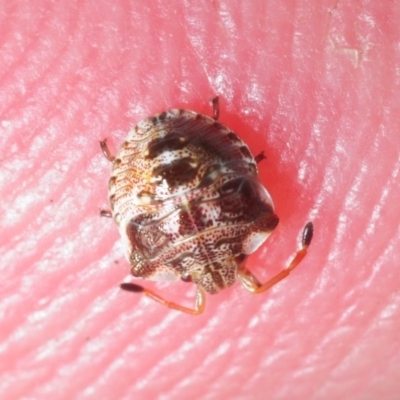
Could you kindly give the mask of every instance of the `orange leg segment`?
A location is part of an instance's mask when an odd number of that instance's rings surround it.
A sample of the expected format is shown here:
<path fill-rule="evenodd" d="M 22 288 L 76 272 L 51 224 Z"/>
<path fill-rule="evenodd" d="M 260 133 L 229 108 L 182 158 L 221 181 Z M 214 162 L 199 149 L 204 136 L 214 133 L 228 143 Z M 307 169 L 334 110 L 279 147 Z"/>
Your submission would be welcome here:
<path fill-rule="evenodd" d="M 198 315 L 204 312 L 205 306 L 205 299 L 206 297 L 204 289 L 199 286 L 197 286 L 196 300 L 194 309 L 188 308 L 173 302 L 168 301 L 153 291 L 145 288 L 139 285 L 132 283 L 123 283 L 119 286 L 124 290 L 137 293 L 142 293 L 148 297 L 156 301 L 169 308 L 173 309 L 189 314 L 194 315 Z"/>
<path fill-rule="evenodd" d="M 292 270 L 296 268 L 298 264 L 302 261 L 306 254 L 309 246 L 311 242 L 313 234 L 313 225 L 310 221 L 305 227 L 303 231 L 302 240 L 302 247 L 297 253 L 287 268 L 286 268 L 273 277 L 263 284 L 261 284 L 258 280 L 248 269 L 243 266 L 238 272 L 238 277 L 241 282 L 246 289 L 251 292 L 255 294 L 261 293 L 269 289 L 289 275 Z"/>

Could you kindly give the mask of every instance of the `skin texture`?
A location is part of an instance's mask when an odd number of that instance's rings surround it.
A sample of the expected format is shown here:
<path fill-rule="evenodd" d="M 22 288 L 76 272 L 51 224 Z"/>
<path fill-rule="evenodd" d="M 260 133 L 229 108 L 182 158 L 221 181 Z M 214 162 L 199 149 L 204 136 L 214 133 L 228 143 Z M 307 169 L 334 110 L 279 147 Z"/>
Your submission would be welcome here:
<path fill-rule="evenodd" d="M 0 239 L 0 398 L 5 399 L 225 399 L 397 399 L 400 392 L 400 281 L 399 265 L 400 231 L 400 160 L 399 2 L 384 1 L 365 2 L 183 1 L 178 7 L 163 1 L 37 1 L 19 0 L 0 3 L 0 180 L 1 216 Z M 119 290 L 119 282 L 131 280 L 116 227 L 111 219 L 99 218 L 99 209 L 107 207 L 107 182 L 111 166 L 99 150 L 99 141 L 106 138 L 114 153 L 132 125 L 148 115 L 177 106 L 212 115 L 209 99 L 218 93 L 221 105 L 220 121 L 232 128 L 246 141 L 255 155 L 263 150 L 267 158 L 260 165 L 261 178 L 273 197 L 281 223 L 247 266 L 263 282 L 289 264 L 298 246 L 303 225 L 312 219 L 316 231 L 307 257 L 291 275 L 267 293 L 251 295 L 238 284 L 214 296 L 208 296 L 205 313 L 195 318 L 164 307 L 142 296 Z M 139 283 L 189 307 L 194 303 L 195 288 L 189 283 Z"/>

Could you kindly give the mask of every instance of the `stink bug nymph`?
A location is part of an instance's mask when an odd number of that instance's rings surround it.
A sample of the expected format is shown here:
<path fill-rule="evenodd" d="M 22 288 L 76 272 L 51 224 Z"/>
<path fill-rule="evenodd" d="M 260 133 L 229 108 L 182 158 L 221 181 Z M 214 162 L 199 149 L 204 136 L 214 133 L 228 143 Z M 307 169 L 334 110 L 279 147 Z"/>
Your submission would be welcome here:
<path fill-rule="evenodd" d="M 245 267 L 246 258 L 262 244 L 278 224 L 279 218 L 275 213 L 271 197 L 259 180 L 257 164 L 264 158 L 262 154 L 254 158 L 247 145 L 231 130 L 217 121 L 219 113 L 218 97 L 213 102 L 213 118 L 189 110 L 172 109 L 142 120 L 130 132 L 114 158 L 110 152 L 105 141 L 99 142 L 104 154 L 112 163 L 112 170 L 109 186 L 110 211 L 102 211 L 100 215 L 112 217 L 117 225 L 123 241 L 126 257 L 131 266 L 131 272 L 134 277 L 159 281 L 180 279 L 192 282 L 198 287 L 194 309 L 168 301 L 154 292 L 135 283 L 125 283 L 120 286 L 126 290 L 143 293 L 149 297 L 171 308 L 190 314 L 199 314 L 204 312 L 206 292 L 213 294 L 232 285 L 238 279 L 251 293 L 261 293 L 273 286 L 289 274 L 305 256 L 313 234 L 313 225 L 309 222 L 304 228 L 301 248 L 287 268 L 263 284 Z"/>

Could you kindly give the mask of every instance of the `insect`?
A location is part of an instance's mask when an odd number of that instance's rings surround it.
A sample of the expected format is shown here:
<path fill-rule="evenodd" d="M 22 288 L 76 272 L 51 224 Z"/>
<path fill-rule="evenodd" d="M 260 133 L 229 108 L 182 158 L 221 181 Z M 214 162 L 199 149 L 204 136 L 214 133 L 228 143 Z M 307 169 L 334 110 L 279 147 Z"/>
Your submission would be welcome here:
<path fill-rule="evenodd" d="M 259 180 L 257 164 L 264 158 L 263 154 L 253 157 L 247 145 L 230 129 L 218 122 L 219 110 L 218 97 L 213 102 L 213 118 L 189 110 L 172 109 L 142 120 L 130 132 L 114 158 L 110 152 L 105 141 L 99 142 L 106 158 L 112 162 L 112 171 L 109 183 L 109 193 L 110 211 L 102 211 L 100 215 L 112 217 L 117 225 L 124 245 L 125 255 L 131 266 L 131 272 L 134 277 L 158 281 L 172 281 L 181 279 L 195 284 L 197 288 L 194 309 L 167 300 L 153 291 L 134 283 L 124 283 L 120 285 L 125 290 L 142 293 L 165 306 L 193 315 L 200 314 L 204 311 L 207 293 L 213 294 L 230 286 L 238 279 L 247 290 L 253 293 L 262 293 L 286 277 L 304 258 L 313 236 L 313 226 L 310 221 L 303 230 L 301 247 L 288 267 L 263 284 L 246 268 L 246 258 L 263 243 L 278 224 L 279 218 L 275 213 L 271 197 Z"/>

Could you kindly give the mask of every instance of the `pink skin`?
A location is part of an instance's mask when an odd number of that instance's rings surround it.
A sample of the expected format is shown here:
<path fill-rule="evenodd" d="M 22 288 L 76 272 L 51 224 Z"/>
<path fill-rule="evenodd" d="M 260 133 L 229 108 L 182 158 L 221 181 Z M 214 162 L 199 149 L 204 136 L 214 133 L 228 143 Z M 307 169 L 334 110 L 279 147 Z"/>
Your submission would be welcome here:
<path fill-rule="evenodd" d="M 336 1 L 308 2 L 226 1 L 164 2 L 55 1 L 3 1 L 0 16 L 0 177 L 1 203 L 0 398 L 5 399 L 188 399 L 397 399 L 400 392 L 400 206 L 400 160 L 399 9 L 394 2 L 368 2 L 358 6 Z M 316 232 L 307 257 L 291 275 L 267 293 L 251 295 L 238 284 L 214 296 L 208 296 L 205 314 L 194 317 L 170 310 L 142 296 L 120 291 L 119 282 L 132 280 L 114 221 L 99 217 L 99 209 L 107 207 L 107 180 L 111 166 L 101 153 L 98 142 L 105 138 L 114 153 L 131 126 L 142 118 L 171 107 L 182 107 L 211 114 L 209 99 L 217 93 L 221 99 L 220 120 L 242 136 L 256 155 L 263 149 L 267 158 L 260 165 L 260 175 L 275 202 L 281 224 L 247 265 L 263 282 L 286 266 L 296 251 L 304 224 L 312 219 Z M 193 305 L 195 289 L 190 283 L 151 283 L 138 281 L 168 298 L 189 306 Z"/>

